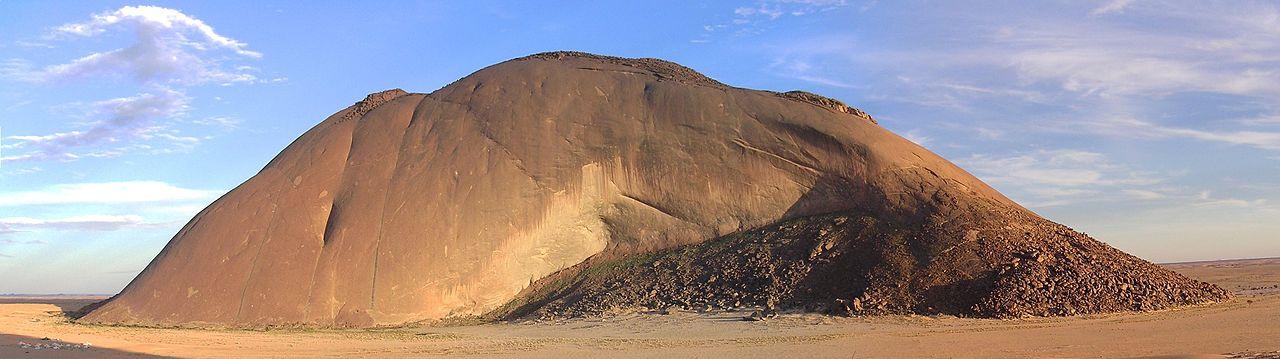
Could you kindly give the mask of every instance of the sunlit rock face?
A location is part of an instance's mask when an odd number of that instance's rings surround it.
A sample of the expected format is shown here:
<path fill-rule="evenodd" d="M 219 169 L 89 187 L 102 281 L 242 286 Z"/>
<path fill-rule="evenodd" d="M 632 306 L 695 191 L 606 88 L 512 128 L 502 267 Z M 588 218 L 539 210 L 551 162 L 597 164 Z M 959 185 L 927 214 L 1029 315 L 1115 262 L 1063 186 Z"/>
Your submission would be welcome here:
<path fill-rule="evenodd" d="M 375 94 L 329 117 L 296 140 L 257 174 L 196 215 L 125 290 L 81 320 L 96 323 L 251 327 L 301 325 L 370 327 L 486 314 L 508 303 L 539 280 L 567 268 L 681 246 L 814 215 L 854 211 L 896 221 L 925 225 L 975 211 L 999 211 L 1039 219 L 948 161 L 878 126 L 868 115 L 843 103 L 808 93 L 778 93 L 730 87 L 674 63 L 651 59 L 626 59 L 558 51 L 492 65 L 427 95 L 394 90 Z M 938 246 L 960 246 L 960 253 L 981 253 L 964 223 L 953 223 L 936 238 L 916 238 Z M 965 277 L 993 271 L 1011 253 L 991 253 L 993 263 L 966 269 Z"/>

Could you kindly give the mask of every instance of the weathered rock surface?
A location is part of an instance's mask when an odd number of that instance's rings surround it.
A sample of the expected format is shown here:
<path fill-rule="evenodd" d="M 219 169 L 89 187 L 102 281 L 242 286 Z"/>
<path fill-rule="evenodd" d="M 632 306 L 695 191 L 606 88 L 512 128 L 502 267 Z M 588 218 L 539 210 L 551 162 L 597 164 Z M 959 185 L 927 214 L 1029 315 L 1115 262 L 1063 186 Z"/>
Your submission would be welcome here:
<path fill-rule="evenodd" d="M 188 223 L 124 291 L 82 318 L 82 322 L 150 325 L 285 326 L 380 326 L 464 316 L 587 315 L 615 307 L 763 305 L 823 309 L 839 302 L 851 312 L 949 312 L 984 316 L 1051 315 L 1159 308 L 1224 299 L 1223 291 L 1159 268 L 1034 215 L 943 158 L 876 125 L 869 115 L 832 99 L 802 92 L 778 93 L 729 87 L 677 64 L 655 59 L 626 59 L 570 52 L 531 55 L 488 67 L 427 95 L 394 90 L 378 93 L 326 119 L 291 144 L 254 177 L 210 205 Z"/>

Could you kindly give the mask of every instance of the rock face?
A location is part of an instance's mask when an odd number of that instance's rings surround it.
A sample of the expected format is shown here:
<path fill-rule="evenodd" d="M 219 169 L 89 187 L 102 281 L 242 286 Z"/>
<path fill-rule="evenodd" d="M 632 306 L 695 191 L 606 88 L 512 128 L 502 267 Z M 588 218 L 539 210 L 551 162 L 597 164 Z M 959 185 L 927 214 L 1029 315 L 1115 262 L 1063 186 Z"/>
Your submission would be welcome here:
<path fill-rule="evenodd" d="M 532 55 L 488 67 L 432 93 L 380 92 L 330 117 L 297 139 L 255 176 L 210 205 L 188 223 L 126 289 L 80 320 L 93 323 L 253 327 L 294 325 L 369 327 L 469 316 L 503 318 L 530 315 L 588 315 L 616 309 L 675 306 L 720 307 L 761 305 L 853 312 L 945 312 L 978 316 L 1051 315 L 1151 309 L 1225 299 L 1226 292 L 1152 265 L 1029 212 L 948 161 L 878 126 L 867 114 L 834 100 L 804 92 L 775 93 L 730 87 L 677 64 L 655 59 L 627 59 L 571 52 Z"/>

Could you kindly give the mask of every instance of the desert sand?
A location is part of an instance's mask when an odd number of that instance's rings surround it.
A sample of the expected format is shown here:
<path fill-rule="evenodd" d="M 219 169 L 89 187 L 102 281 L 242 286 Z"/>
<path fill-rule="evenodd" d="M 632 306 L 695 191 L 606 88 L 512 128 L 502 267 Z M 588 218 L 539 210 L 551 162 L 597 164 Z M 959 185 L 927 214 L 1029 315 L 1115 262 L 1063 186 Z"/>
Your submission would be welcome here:
<path fill-rule="evenodd" d="M 87 357 L 353 357 L 454 356 L 463 357 L 867 357 L 1251 357 L 1280 356 L 1280 258 L 1186 263 L 1163 265 L 1189 277 L 1214 283 L 1235 293 L 1236 298 L 1224 303 L 1151 312 L 1005 320 L 960 318 L 945 316 L 874 316 L 849 318 L 807 314 L 786 314 L 764 322 L 742 320 L 743 312 L 702 313 L 674 311 L 666 315 L 635 313 L 605 318 L 546 322 L 537 321 L 444 327 L 418 327 L 371 330 L 277 330 L 265 331 L 113 327 L 71 323 L 64 313 L 91 302 L 93 298 L 10 298 L 0 301 L 0 358 Z M 18 342 L 92 344 L 90 349 L 31 350 L 19 347 Z"/>

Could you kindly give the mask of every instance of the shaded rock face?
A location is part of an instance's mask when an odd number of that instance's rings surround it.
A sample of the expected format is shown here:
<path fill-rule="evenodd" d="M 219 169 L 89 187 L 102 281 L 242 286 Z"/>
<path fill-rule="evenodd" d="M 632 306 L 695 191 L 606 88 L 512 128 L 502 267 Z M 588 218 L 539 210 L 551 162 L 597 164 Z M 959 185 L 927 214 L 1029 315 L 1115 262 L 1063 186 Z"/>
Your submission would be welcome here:
<path fill-rule="evenodd" d="M 251 327 L 272 326 L 385 326 L 463 316 L 502 318 L 538 313 L 573 315 L 655 304 L 720 305 L 736 293 L 739 305 L 765 301 L 810 308 L 843 299 L 869 311 L 938 311 L 997 316 L 1026 314 L 1049 315 L 1152 308 L 1222 299 L 1221 291 L 1151 265 L 1032 214 L 951 163 L 875 124 L 865 113 L 831 99 L 807 93 L 778 93 L 729 87 L 677 64 L 655 59 L 627 59 L 571 52 L 532 55 L 488 67 L 427 95 L 394 90 L 377 93 L 321 122 L 285 149 L 258 174 L 219 199 L 191 220 L 125 290 L 80 320 L 93 323 Z M 722 283 L 757 283 L 749 285 L 693 285 L 703 275 L 726 279 Z M 1104 299 L 1128 283 L 1123 299 Z"/>

